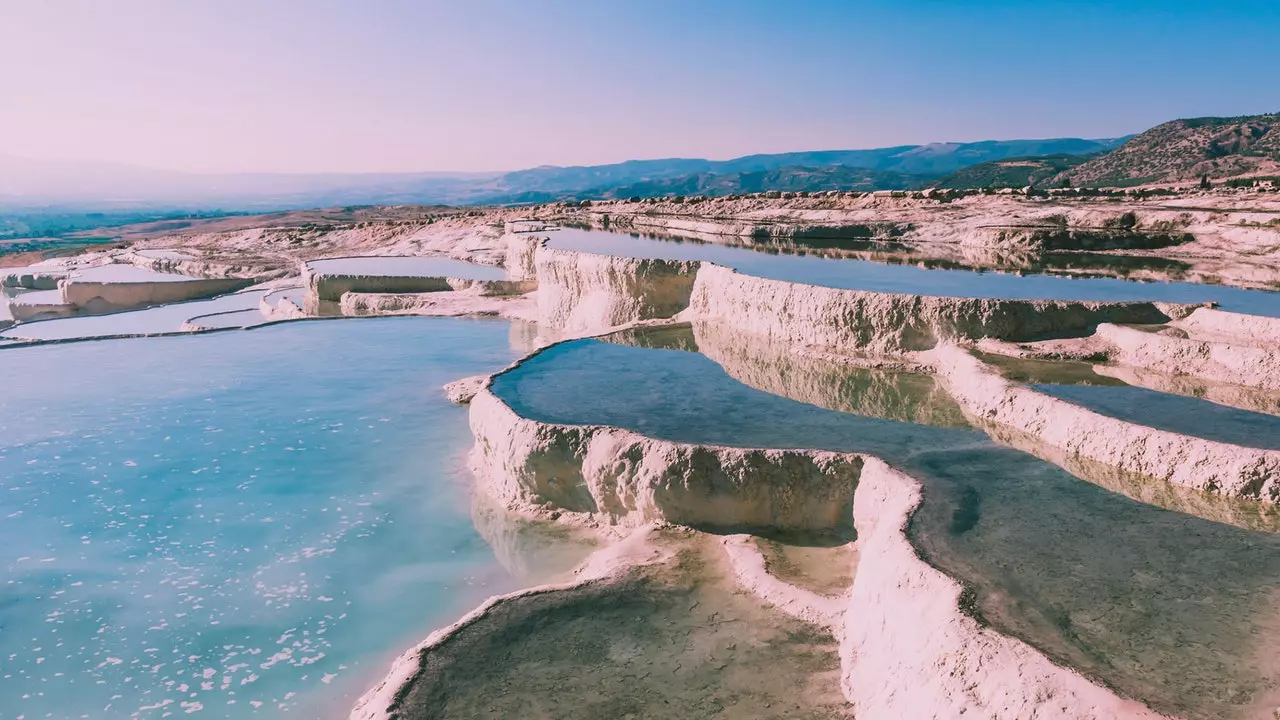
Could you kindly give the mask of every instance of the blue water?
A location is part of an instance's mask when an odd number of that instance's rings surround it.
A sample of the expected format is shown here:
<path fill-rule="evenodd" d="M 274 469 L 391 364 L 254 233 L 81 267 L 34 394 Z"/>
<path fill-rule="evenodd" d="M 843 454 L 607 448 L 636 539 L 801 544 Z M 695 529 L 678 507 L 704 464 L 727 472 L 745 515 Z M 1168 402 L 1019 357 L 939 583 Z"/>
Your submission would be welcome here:
<path fill-rule="evenodd" d="M 447 403 L 439 386 L 458 377 L 497 370 L 513 359 L 506 322 L 454 319 L 388 318 L 290 324 L 236 333 L 134 340 L 117 340 L 5 350 L 0 355 L 5 382 L 0 404 L 0 718 L 154 718 L 196 711 L 210 717 L 345 717 L 356 697 L 381 677 L 392 657 L 490 594 L 516 586 L 471 522 L 470 477 L 463 460 L 471 444 L 465 409 Z M 502 535 L 501 521 L 488 513 L 488 534 Z"/>
<path fill-rule="evenodd" d="M 1231 444 L 1270 449 L 1280 449 L 1280 417 L 1233 408 L 1197 398 L 1164 393 L 1139 387 L 1123 386 L 1042 384 L 1033 386 L 1038 391 L 1061 398 L 1108 416 L 1156 428 Z"/>
<path fill-rule="evenodd" d="M 371 256 L 310 261 L 307 265 L 314 272 L 357 275 L 431 277 L 451 277 L 478 280 L 500 280 L 505 278 L 505 272 L 500 268 L 439 257 L 375 257 Z"/>
<path fill-rule="evenodd" d="M 710 261 L 754 276 L 835 288 L 954 297 L 1112 301 L 1141 300 L 1187 303 L 1218 302 L 1223 310 L 1280 317 L 1280 293 L 1182 282 L 1142 282 L 1111 278 L 1082 278 L 1002 272 L 926 268 L 861 260 L 767 253 L 749 249 L 704 242 L 663 239 L 603 231 L 565 228 L 548 233 L 551 247 L 629 257 Z"/>
<path fill-rule="evenodd" d="M 153 334 L 178 332 L 186 320 L 200 315 L 257 308 L 265 291 L 254 290 L 229 294 L 212 299 L 168 304 L 145 309 L 103 315 L 65 318 L 28 323 L 0 332 L 0 337 L 47 340 Z"/>

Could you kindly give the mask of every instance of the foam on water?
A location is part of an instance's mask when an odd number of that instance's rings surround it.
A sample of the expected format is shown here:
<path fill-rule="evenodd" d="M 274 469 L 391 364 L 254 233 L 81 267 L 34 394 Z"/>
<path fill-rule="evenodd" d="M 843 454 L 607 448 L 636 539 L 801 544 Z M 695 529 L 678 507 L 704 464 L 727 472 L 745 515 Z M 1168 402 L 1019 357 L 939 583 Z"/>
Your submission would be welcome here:
<path fill-rule="evenodd" d="M 506 322 L 406 318 L 291 324 L 240 333 L 48 346 L 5 351 L 1 359 L 8 382 L 0 396 L 0 660 L 0 717 L 154 717 L 202 711 L 217 717 L 341 715 L 395 654 L 489 595 L 515 585 L 472 524 L 464 456 L 471 443 L 464 410 L 446 403 L 439 386 L 460 376 L 495 370 L 513 359 Z"/>

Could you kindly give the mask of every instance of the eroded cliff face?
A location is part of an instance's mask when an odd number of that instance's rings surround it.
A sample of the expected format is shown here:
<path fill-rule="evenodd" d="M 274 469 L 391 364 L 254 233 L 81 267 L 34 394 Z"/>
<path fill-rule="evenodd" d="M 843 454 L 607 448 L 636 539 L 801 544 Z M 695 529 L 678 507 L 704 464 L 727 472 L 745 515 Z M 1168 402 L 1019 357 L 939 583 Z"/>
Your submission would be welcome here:
<path fill-rule="evenodd" d="M 573 331 L 600 330 L 642 320 L 671 317 L 687 308 L 699 262 L 625 258 L 539 247 L 535 255 L 539 314 L 542 322 L 560 330 Z"/>
<path fill-rule="evenodd" d="M 1128 472 L 1223 496 L 1273 502 L 1280 501 L 1280 451 L 1242 447 L 1151 428 L 1109 417 L 1009 381 L 963 349 L 947 345 L 934 351 L 939 376 L 964 410 L 984 422 L 1005 426 L 1022 432 L 1069 455 L 1076 455 Z"/>
<path fill-rule="evenodd" d="M 698 272 L 691 298 L 689 316 L 793 344 L 887 353 L 927 350 L 945 342 L 991 338 L 1018 342 L 1049 337 L 1086 335 L 1102 322 L 1163 323 L 1181 307 L 1147 302 L 1120 303 L 954 298 L 896 294 L 826 288 L 750 276 L 706 263 Z"/>
<path fill-rule="evenodd" d="M 746 449 L 690 445 L 650 439 L 621 429 L 599 426 L 562 426 L 522 419 L 487 389 L 474 395 L 469 413 L 476 446 L 473 461 L 481 488 L 512 508 L 551 509 L 612 526 L 627 527 L 666 522 L 698 528 L 770 528 L 782 530 L 828 530 L 848 526 L 861 458 L 842 453 Z"/>

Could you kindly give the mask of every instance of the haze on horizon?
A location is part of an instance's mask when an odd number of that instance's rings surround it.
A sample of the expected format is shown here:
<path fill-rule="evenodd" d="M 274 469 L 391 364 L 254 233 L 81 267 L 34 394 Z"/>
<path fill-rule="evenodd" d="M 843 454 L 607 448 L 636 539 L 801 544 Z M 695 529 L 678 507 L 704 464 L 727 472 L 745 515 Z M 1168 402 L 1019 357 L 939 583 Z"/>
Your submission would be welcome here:
<path fill-rule="evenodd" d="M 1280 33 L 1280 3 L 1264 0 L 1208 4 L 1187 1 L 1109 3 L 982 1 L 768 3 L 760 0 L 644 3 L 490 0 L 415 3 L 404 0 L 169 3 L 163 0 L 32 2 L 7 1 L 0 29 L 0 153 L 37 159 L 111 162 L 192 172 L 382 172 L 511 170 L 545 164 L 586 165 L 659 157 L 729 158 L 754 153 L 1035 137 L 1116 137 L 1178 117 L 1249 114 L 1280 109 L 1280 88 L 1266 59 Z"/>

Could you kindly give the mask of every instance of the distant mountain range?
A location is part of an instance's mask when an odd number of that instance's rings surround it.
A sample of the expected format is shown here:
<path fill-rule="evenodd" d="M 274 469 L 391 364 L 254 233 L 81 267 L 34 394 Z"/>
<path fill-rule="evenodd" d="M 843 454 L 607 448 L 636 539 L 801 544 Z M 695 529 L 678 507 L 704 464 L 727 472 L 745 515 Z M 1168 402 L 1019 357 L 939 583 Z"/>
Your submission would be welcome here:
<path fill-rule="evenodd" d="M 103 163 L 44 162 L 0 155 L 0 206 L 89 205 L 111 209 L 123 207 L 181 207 L 197 209 L 251 210 L 361 204 L 482 204 L 532 202 L 639 194 L 714 192 L 720 193 L 778 189 L 893 189 L 913 186 L 970 165 L 1017 156 L 1067 153 L 1080 154 L 1104 152 L 1121 140 L 1053 139 L 948 143 L 860 150 L 816 151 L 747 156 L 730 160 L 680 159 L 636 160 L 602 166 L 542 167 L 505 173 L 301 174 L 193 174 Z"/>
<path fill-rule="evenodd" d="M 899 189 L 931 187 L 1010 187 L 1067 183 L 1079 186 L 1121 186 L 1280 173 L 1280 114 L 1227 118 L 1205 118 L 1168 122 L 1136 136 L 1094 140 L 1073 138 L 909 145 L 863 150 L 831 150 L 755 155 L 720 161 L 681 158 L 628 161 L 609 165 L 564 167 L 545 166 L 505 173 L 253 174 L 191 174 L 101 163 L 44 162 L 0 155 L 0 215 L 24 209 L 54 206 L 116 211 L 120 209 L 258 211 L 273 209 L 380 204 L 438 204 L 461 205 L 533 203 L 563 200 L 755 192 L 771 190 L 794 191 Z"/>

